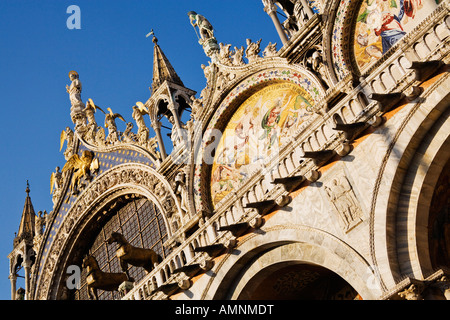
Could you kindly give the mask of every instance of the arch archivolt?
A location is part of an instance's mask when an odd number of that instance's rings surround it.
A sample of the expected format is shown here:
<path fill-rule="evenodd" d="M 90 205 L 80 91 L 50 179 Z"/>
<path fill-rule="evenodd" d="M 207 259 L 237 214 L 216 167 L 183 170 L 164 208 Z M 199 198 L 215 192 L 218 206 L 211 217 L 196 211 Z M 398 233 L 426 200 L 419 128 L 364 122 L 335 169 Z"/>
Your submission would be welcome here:
<path fill-rule="evenodd" d="M 329 52 L 328 57 L 329 61 L 332 61 L 333 70 L 338 81 L 340 81 L 353 72 L 359 73 L 359 70 L 354 70 L 350 62 L 350 46 L 352 30 L 354 20 L 353 18 L 360 5 L 360 1 L 343 0 L 345 1 L 332 1 L 331 5 L 334 10 L 330 10 L 330 12 L 336 12 L 334 19 L 327 19 L 328 24 L 326 28 L 327 31 L 324 36 L 324 46 L 330 48 L 325 52 Z"/>
<path fill-rule="evenodd" d="M 36 279 L 36 299 L 47 299 L 51 297 L 56 298 L 57 288 L 54 288 L 54 284 L 64 285 L 63 277 L 67 261 L 83 229 L 91 223 L 95 223 L 102 211 L 112 201 L 123 195 L 130 194 L 139 194 L 154 202 L 163 215 L 169 237 L 173 234 L 171 221 L 181 212 L 180 206 L 168 182 L 158 173 L 154 169 L 144 165 L 135 163 L 127 163 L 115 167 L 103 173 L 84 190 L 73 204 L 62 221 L 60 226 L 50 246 L 46 256 L 41 256 L 41 266 L 40 278 Z"/>
<path fill-rule="evenodd" d="M 219 261 L 214 269 L 215 276 L 210 278 L 200 299 L 234 299 L 238 297 L 244 287 L 259 270 L 281 263 L 288 264 L 297 263 L 312 264 L 320 266 L 332 271 L 349 283 L 364 299 L 375 299 L 381 292 L 369 263 L 353 249 L 344 242 L 329 233 L 313 228 L 301 225 L 277 225 L 267 228 L 262 228 L 261 231 L 241 240 L 235 250 Z"/>
<path fill-rule="evenodd" d="M 372 263 L 377 266 L 377 274 L 380 278 L 384 290 L 394 287 L 396 283 L 406 276 L 413 276 L 420 279 L 429 265 L 423 256 L 420 260 L 417 250 L 422 237 L 428 234 L 423 225 L 423 219 L 427 220 L 428 212 L 424 212 L 419 196 L 423 198 L 425 189 L 431 186 L 426 182 L 432 182 L 429 174 L 436 169 L 436 160 L 447 162 L 439 158 L 446 157 L 443 146 L 448 138 L 448 132 L 439 122 L 445 121 L 448 116 L 449 98 L 448 88 L 450 84 L 449 74 L 445 74 L 426 89 L 419 100 L 409 104 L 400 112 L 399 121 L 395 117 L 389 121 L 394 124 L 382 132 L 388 142 L 385 150 L 378 152 L 383 156 L 375 179 L 370 211 L 370 248 Z M 437 124 L 442 130 L 435 132 L 431 129 Z M 420 232 L 426 232 L 419 236 Z"/>
<path fill-rule="evenodd" d="M 450 135 L 446 128 L 450 128 L 450 110 L 446 110 L 423 140 L 412 160 L 405 175 L 405 181 L 398 197 L 399 199 L 397 209 L 397 222 L 399 226 L 397 228 L 397 247 L 402 248 L 408 248 L 408 250 L 397 251 L 397 258 L 399 262 L 399 273 L 404 274 L 412 275 L 416 278 L 425 278 L 434 272 L 432 264 L 430 259 L 431 255 L 429 246 L 428 235 L 433 231 L 429 229 L 429 216 L 431 203 L 436 186 L 437 181 L 445 165 L 450 158 Z M 402 221 L 407 221 L 407 223 L 399 223 Z"/>

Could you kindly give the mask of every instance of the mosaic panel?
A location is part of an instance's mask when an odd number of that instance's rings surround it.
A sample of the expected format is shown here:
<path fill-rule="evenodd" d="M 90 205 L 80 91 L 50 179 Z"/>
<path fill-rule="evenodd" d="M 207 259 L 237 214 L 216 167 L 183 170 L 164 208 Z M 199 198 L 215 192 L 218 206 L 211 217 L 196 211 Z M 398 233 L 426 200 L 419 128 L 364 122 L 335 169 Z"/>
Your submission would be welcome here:
<path fill-rule="evenodd" d="M 331 35 L 331 46 L 333 66 L 339 81 L 351 72 L 351 67 L 348 63 L 353 60 L 357 68 L 362 72 L 378 60 L 407 33 L 411 31 L 433 11 L 441 1 L 437 0 L 365 0 L 361 1 L 347 0 L 342 0 L 337 10 Z"/>
<path fill-rule="evenodd" d="M 363 0 L 356 18 L 356 23 L 353 46 L 355 59 L 359 69 L 363 69 L 367 66 L 381 58 L 384 54 L 408 32 L 410 31 L 431 12 L 437 5 L 436 0 Z"/>
<path fill-rule="evenodd" d="M 291 137 L 312 114 L 312 102 L 308 98 L 308 94 L 297 85 L 289 83 L 281 83 L 268 86 L 254 94 L 243 103 L 233 115 L 228 123 L 216 150 L 211 177 L 211 196 L 214 205 L 221 201 L 230 191 L 237 188 L 239 184 L 249 177 L 251 173 L 264 166 L 264 161 L 278 152 L 279 147 L 289 142 Z"/>
<path fill-rule="evenodd" d="M 291 84 L 298 87 L 302 91 L 303 95 L 310 104 L 314 105 L 320 101 L 321 97 L 325 94 L 320 84 L 313 81 L 306 75 L 302 71 L 298 70 L 280 67 L 280 68 L 267 69 L 252 76 L 243 81 L 234 88 L 222 101 L 217 109 L 208 125 L 207 132 L 217 127 L 225 120 L 223 116 L 226 112 L 228 108 L 236 99 L 240 99 L 245 94 L 254 90 L 258 90 L 263 87 L 276 83 Z M 202 173 L 203 169 L 202 159 L 197 159 L 194 176 L 194 196 L 197 210 L 201 210 L 208 207 L 208 201 L 205 193 L 202 189 Z M 203 141 L 209 141 L 210 137 L 205 136 Z M 208 185 L 206 192 L 210 194 L 210 189 Z M 200 153 L 199 157 L 205 156 Z M 209 186 L 210 181 L 207 182 Z"/>

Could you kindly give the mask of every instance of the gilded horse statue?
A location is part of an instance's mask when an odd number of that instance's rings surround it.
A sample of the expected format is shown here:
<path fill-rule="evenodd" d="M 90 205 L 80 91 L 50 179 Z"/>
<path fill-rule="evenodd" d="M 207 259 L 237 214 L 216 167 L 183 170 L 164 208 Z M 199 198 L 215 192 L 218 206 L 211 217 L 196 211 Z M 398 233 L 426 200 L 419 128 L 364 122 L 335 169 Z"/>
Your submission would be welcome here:
<path fill-rule="evenodd" d="M 112 291 L 118 290 L 119 285 L 125 281 L 133 281 L 124 273 L 108 273 L 100 270 L 97 260 L 93 256 L 87 255 L 83 260 L 82 268 L 86 268 L 87 274 L 86 281 L 90 298 L 94 300 L 98 300 L 97 290 Z"/>
<path fill-rule="evenodd" d="M 139 267 L 143 267 L 149 273 L 154 267 L 156 263 L 160 263 L 162 260 L 161 256 L 151 249 L 148 249 L 135 247 L 128 243 L 128 242 L 122 234 L 115 232 L 105 241 L 109 244 L 116 242 L 118 243 L 118 248 L 116 252 L 116 255 L 119 260 L 122 270 L 128 275 L 128 264 Z"/>

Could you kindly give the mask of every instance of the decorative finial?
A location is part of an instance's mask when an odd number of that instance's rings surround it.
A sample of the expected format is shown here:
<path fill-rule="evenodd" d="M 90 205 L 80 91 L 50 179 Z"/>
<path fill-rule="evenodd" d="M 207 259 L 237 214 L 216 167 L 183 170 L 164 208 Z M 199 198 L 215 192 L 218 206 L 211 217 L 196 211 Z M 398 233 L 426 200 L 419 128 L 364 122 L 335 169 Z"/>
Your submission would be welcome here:
<path fill-rule="evenodd" d="M 152 40 L 156 45 L 158 40 L 156 37 L 154 33 L 153 29 L 145 36 L 148 37 L 152 35 L 153 36 Z"/>
<path fill-rule="evenodd" d="M 26 192 L 28 196 L 30 192 L 29 184 L 29 182 L 27 179 L 27 185 Z"/>

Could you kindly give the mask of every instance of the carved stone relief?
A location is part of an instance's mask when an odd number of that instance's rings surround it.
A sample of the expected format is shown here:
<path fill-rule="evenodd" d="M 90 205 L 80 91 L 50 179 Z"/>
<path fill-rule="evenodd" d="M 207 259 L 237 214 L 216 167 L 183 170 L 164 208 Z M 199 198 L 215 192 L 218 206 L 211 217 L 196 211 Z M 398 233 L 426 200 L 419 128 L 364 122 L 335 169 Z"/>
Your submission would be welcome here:
<path fill-rule="evenodd" d="M 334 210 L 338 216 L 345 232 L 349 231 L 362 221 L 362 212 L 352 187 L 345 175 L 341 174 L 331 179 L 331 181 L 325 184 L 324 188 L 327 196 Z"/>

